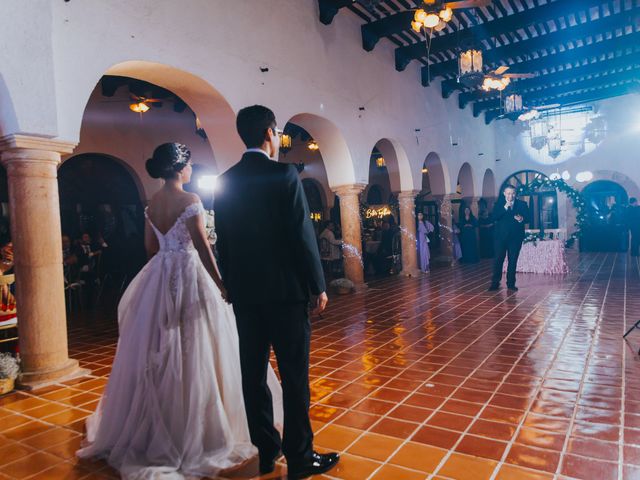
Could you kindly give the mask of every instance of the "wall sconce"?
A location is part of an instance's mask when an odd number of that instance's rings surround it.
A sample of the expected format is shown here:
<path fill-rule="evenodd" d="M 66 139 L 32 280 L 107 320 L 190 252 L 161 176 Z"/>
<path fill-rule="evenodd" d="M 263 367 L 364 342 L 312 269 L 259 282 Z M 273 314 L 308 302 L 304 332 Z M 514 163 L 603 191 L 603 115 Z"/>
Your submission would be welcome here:
<path fill-rule="evenodd" d="M 317 142 L 315 140 L 311 140 L 307 145 L 307 148 L 312 151 L 316 151 L 319 150 L 319 146 Z"/>
<path fill-rule="evenodd" d="M 378 168 L 384 168 L 386 167 L 386 163 L 384 158 L 381 156 L 376 159 L 376 164 Z"/>
<path fill-rule="evenodd" d="M 290 135 L 286 134 L 283 133 L 280 138 L 280 151 L 285 155 L 291 150 L 292 146 L 292 138 Z"/>

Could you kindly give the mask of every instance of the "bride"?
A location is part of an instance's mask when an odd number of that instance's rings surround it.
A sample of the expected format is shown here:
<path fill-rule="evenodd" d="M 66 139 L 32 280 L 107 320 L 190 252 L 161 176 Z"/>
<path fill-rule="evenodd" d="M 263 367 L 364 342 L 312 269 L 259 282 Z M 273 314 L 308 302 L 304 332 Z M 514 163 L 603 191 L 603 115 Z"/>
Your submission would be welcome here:
<path fill-rule="evenodd" d="M 225 301 L 225 291 L 205 233 L 202 205 L 197 195 L 185 192 L 182 187 L 190 181 L 192 170 L 189 150 L 178 142 L 158 146 L 145 166 L 151 177 L 165 179 L 164 187 L 153 196 L 146 211 L 145 245 L 150 260 L 128 287 L 118 307 L 119 341 L 111 375 L 104 395 L 95 413 L 87 419 L 87 435 L 78 457 L 103 457 L 127 479 L 150 479 L 212 476 L 242 464 L 258 454 L 249 437 L 242 392 L 237 330 L 232 309 Z M 270 388 L 274 392 L 277 417 L 282 418 L 281 391 L 274 373 L 269 369 Z"/>

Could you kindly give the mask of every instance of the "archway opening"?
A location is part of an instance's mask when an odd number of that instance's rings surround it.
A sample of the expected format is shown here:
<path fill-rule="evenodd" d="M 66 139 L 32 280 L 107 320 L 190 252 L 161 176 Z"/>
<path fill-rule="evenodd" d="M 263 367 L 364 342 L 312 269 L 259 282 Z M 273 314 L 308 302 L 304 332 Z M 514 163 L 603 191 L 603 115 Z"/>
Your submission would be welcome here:
<path fill-rule="evenodd" d="M 618 183 L 608 180 L 598 180 L 587 185 L 582 191 L 587 208 L 587 221 L 583 228 L 580 243 L 580 251 L 598 251 L 602 252 L 627 251 L 628 247 L 628 235 L 625 216 L 628 199 L 627 191 Z"/>
<path fill-rule="evenodd" d="M 530 216 L 527 228 L 534 230 L 540 230 L 557 229 L 559 224 L 558 209 L 558 197 L 556 189 L 552 187 L 545 187 L 532 190 L 529 187 L 535 179 L 547 179 L 547 176 L 541 172 L 533 170 L 523 170 L 515 173 L 510 176 L 502 183 L 499 195 L 507 185 L 512 185 L 517 189 L 522 187 L 526 193 L 520 198 L 528 204 Z"/>
<path fill-rule="evenodd" d="M 109 283 L 109 294 L 114 293 L 113 289 L 132 278 L 146 261 L 144 246 L 144 211 L 137 179 L 121 160 L 102 154 L 80 154 L 69 159 L 59 168 L 58 177 L 62 231 L 65 281 L 69 286 L 81 282 L 86 302 L 90 308 L 98 298 L 105 283 Z"/>
<path fill-rule="evenodd" d="M 434 252 L 439 251 L 441 246 L 440 223 L 440 214 L 438 201 L 447 193 L 446 184 L 447 184 L 446 171 L 437 153 L 431 152 L 426 157 L 421 170 L 421 184 L 422 188 L 420 193 L 416 199 L 416 213 L 423 213 L 424 218 L 434 226 L 434 232 L 429 234 L 429 248 Z"/>

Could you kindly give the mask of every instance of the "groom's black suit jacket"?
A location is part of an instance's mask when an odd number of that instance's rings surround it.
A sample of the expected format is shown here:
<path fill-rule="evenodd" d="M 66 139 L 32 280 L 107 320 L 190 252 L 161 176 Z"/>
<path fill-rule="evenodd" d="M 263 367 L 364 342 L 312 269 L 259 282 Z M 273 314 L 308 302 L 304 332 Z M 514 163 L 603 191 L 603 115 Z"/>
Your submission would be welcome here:
<path fill-rule="evenodd" d="M 325 291 L 325 282 L 317 244 L 306 198 L 297 170 L 293 165 L 278 163 L 257 152 L 246 152 L 240 162 L 219 177 L 216 187 L 215 205 L 217 242 L 223 280 L 233 304 L 262 304 L 306 302 L 309 298 L 309 293 L 316 295 Z"/>
<path fill-rule="evenodd" d="M 503 196 L 494 205 L 492 214 L 495 224 L 494 233 L 497 241 L 513 241 L 522 242 L 525 236 L 525 225 L 529 220 L 529 209 L 526 203 L 520 199 L 515 199 L 513 207 L 509 210 L 505 209 L 506 202 Z M 522 222 L 517 222 L 513 216 L 520 215 L 524 218 Z"/>

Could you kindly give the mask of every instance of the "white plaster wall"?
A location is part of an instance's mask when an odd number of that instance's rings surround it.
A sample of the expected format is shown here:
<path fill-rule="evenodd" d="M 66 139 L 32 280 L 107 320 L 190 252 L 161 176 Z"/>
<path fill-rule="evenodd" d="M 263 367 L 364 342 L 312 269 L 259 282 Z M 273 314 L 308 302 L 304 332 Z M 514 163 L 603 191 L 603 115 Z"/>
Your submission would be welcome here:
<path fill-rule="evenodd" d="M 181 113 L 174 113 L 171 102 L 165 102 L 162 108 L 152 108 L 146 113 L 141 115 L 129 111 L 128 90 L 122 86 L 113 98 L 102 97 L 99 86 L 92 94 L 84 114 L 80 136 L 80 141 L 72 155 L 64 156 L 63 161 L 80 153 L 101 153 L 113 156 L 125 162 L 130 166 L 144 190 L 143 202 L 151 196 L 162 184 L 161 180 L 150 178 L 146 171 L 145 163 L 157 146 L 166 142 L 178 142 L 186 144 L 192 153 L 192 162 L 206 166 L 215 172 L 216 166 L 209 141 L 195 134 L 195 125 L 192 112 L 188 109 Z"/>
<path fill-rule="evenodd" d="M 495 135 L 480 119 L 473 119 L 469 110 L 459 111 L 455 99 L 441 100 L 439 85 L 426 89 L 420 86 L 418 65 L 413 64 L 402 74 L 393 68 L 393 45 L 383 40 L 371 54 L 361 50 L 360 19 L 347 11 L 341 11 L 330 27 L 319 24 L 316 0 L 235 0 L 134 0 L 90 0 L 59 2 L 7 0 L 1 4 L 2 38 L 11 37 L 12 45 L 31 43 L 36 31 L 40 48 L 25 60 L 24 49 L 10 48 L 0 69 L 16 107 L 16 121 L 2 108 L 2 134 L 24 132 L 48 134 L 76 142 L 79 138 L 83 113 L 90 94 L 99 78 L 107 71 L 122 74 L 137 72 L 146 79 L 177 92 L 198 113 L 209 136 L 219 169 L 223 170 L 238 160 L 242 147 L 233 129 L 233 113 L 244 106 L 258 102 L 270 106 L 276 113 L 280 125 L 301 112 L 326 118 L 341 133 L 342 139 L 326 138 L 309 131 L 319 142 L 324 140 L 328 182 L 333 186 L 356 182 L 366 183 L 370 151 L 380 138 L 389 138 L 406 151 L 406 161 L 399 166 L 401 189 L 420 188 L 422 162 L 429 152 L 436 151 L 456 181 L 456 173 L 465 161 L 480 172 L 493 164 Z M 142 60 L 171 67 L 164 70 Z M 260 66 L 269 66 L 269 73 L 260 73 Z M 482 176 L 474 172 L 475 182 L 481 182 Z"/>
<path fill-rule="evenodd" d="M 567 169 L 572 176 L 569 183 L 580 190 L 588 184 L 575 182 L 576 172 L 591 171 L 595 174 L 593 181 L 600 179 L 610 179 L 623 184 L 630 196 L 638 196 L 640 183 L 640 95 L 633 94 L 593 103 L 596 112 L 606 118 L 607 132 L 605 139 L 591 152 L 578 156 L 572 156 L 566 161 L 550 164 L 543 164 L 530 157 L 528 151 L 522 147 L 518 137 L 518 127 L 505 120 L 496 122 L 497 148 L 496 155 L 502 160 L 496 163 L 495 173 L 498 187 L 512 173 L 519 170 L 528 169 L 538 170 L 548 175 L 557 171 L 562 172 Z"/>

